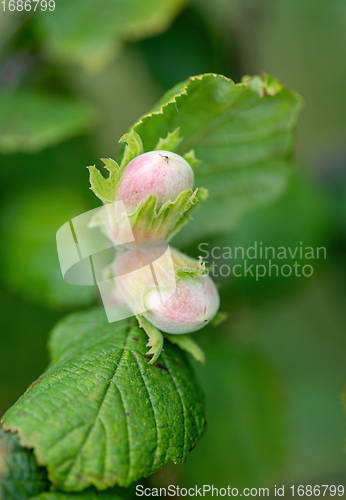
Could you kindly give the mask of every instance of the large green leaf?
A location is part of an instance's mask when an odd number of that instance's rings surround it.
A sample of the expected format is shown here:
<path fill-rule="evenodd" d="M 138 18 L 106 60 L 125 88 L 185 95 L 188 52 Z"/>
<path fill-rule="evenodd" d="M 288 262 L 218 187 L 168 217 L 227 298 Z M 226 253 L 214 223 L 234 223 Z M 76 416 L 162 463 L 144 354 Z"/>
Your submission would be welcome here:
<path fill-rule="evenodd" d="M 101 68 L 112 59 L 123 41 L 140 39 L 163 31 L 174 17 L 185 4 L 187 0 L 148 0 L 144 2 L 140 0 L 88 0 L 59 0 L 54 13 L 37 13 L 37 19 L 45 41 L 44 48 L 48 54 L 59 59 L 80 64 L 89 68 L 96 69 Z"/>
<path fill-rule="evenodd" d="M 46 471 L 42 468 L 37 466 L 35 459 L 31 451 L 22 448 L 19 444 L 16 436 L 10 433 L 4 433 L 0 427 L 0 500 L 27 500 L 30 496 L 35 495 L 46 489 L 48 482 L 46 476 Z"/>
<path fill-rule="evenodd" d="M 143 476 L 149 476 L 172 460 L 176 463 L 183 463 L 204 431 L 205 423 L 203 397 L 183 352 L 168 342 L 156 365 L 149 365 L 146 355 L 148 338 L 133 319 L 111 324 L 107 323 L 103 309 L 72 315 L 63 321 L 54 329 L 50 342 L 52 364 L 46 373 L 38 379 L 6 414 L 3 420 L 4 429 L 18 432 L 22 445 L 33 447 L 38 463 L 47 466 L 49 477 L 53 484 L 67 491 L 78 491 L 92 485 L 102 489 L 117 484 L 126 486 Z"/>
<path fill-rule="evenodd" d="M 290 171 L 290 158 L 293 150 L 295 126 L 301 105 L 301 100 L 295 93 L 284 88 L 279 82 L 268 76 L 263 77 L 244 78 L 240 84 L 235 84 L 225 76 L 210 74 L 193 77 L 177 85 L 164 96 L 151 112 L 143 117 L 135 124 L 134 129 L 141 136 L 145 151 L 153 150 L 159 138 L 180 127 L 180 135 L 183 139 L 176 151 L 182 155 L 193 149 L 202 163 L 196 170 L 196 186 L 204 186 L 209 190 L 210 196 L 207 203 L 196 213 L 195 222 L 189 225 L 189 232 L 182 233 L 180 241 L 189 240 L 208 234 L 224 232 L 235 226 L 246 212 L 259 206 L 270 202 L 279 196 L 287 187 Z"/>
<path fill-rule="evenodd" d="M 34 152 L 55 144 L 63 140 L 85 132 L 93 125 L 94 114 L 90 106 L 76 99 L 57 96 L 29 90 L 19 89 L 15 90 L 1 90 L 0 95 L 0 151 L 4 153 L 25 152 Z"/>

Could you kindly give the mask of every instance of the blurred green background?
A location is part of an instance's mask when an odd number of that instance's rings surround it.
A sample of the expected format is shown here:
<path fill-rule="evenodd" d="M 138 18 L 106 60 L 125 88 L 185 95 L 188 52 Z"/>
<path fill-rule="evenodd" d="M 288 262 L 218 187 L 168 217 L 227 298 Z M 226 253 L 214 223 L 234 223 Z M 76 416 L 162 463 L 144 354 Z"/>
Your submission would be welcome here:
<path fill-rule="evenodd" d="M 346 4 L 344 0 L 210 0 L 129 2 L 61 0 L 54 12 L 24 14 L 0 11 L 0 150 L 1 236 L 0 259 L 1 333 L 0 356 L 0 415 L 6 410 L 44 370 L 47 364 L 46 339 L 55 322 L 70 311 L 87 307 L 99 300 L 95 288 L 66 285 L 61 278 L 54 237 L 58 228 L 69 219 L 100 204 L 89 189 L 86 165 L 100 164 L 99 158 L 116 157 L 119 151 L 118 139 L 142 114 L 148 111 L 168 88 L 191 75 L 207 72 L 222 73 L 238 82 L 244 74 L 269 73 L 303 96 L 305 103 L 297 134 L 296 168 L 289 188 L 277 202 L 246 215 L 236 230 L 204 241 L 220 246 L 252 246 L 254 241 L 262 241 L 264 246 L 326 246 L 328 259 L 314 262 L 314 274 L 311 278 L 219 279 L 223 311 L 228 311 L 228 320 L 217 328 L 205 328 L 198 337 L 207 355 L 206 367 L 195 366 L 208 400 L 208 431 L 183 467 L 170 465 L 148 480 L 153 485 L 179 484 L 184 487 L 199 484 L 245 487 L 299 484 L 345 484 L 346 462 L 344 451 L 345 419 L 340 395 L 346 386 L 345 356 L 346 240 Z M 181 248 L 198 257 L 195 240 Z"/>

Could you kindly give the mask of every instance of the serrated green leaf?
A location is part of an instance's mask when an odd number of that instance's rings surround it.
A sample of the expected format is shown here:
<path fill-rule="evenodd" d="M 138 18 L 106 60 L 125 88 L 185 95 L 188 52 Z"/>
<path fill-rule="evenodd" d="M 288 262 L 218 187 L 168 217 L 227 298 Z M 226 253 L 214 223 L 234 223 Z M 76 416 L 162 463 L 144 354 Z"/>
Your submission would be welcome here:
<path fill-rule="evenodd" d="M 182 267 L 178 268 L 175 272 L 177 276 L 182 277 L 187 276 L 192 277 L 196 277 L 203 276 L 207 274 L 208 274 L 208 270 L 206 269 L 205 262 L 203 262 L 201 258 L 200 259 L 197 266 L 195 265 L 191 266 L 191 267 L 185 263 Z"/>
<path fill-rule="evenodd" d="M 103 201 L 103 203 L 109 203 L 114 201 L 115 197 L 116 187 L 118 183 L 120 176 L 120 170 L 118 164 L 114 160 L 110 159 L 101 159 L 109 173 L 108 178 L 103 177 L 100 171 L 94 166 L 90 166 L 88 167 L 90 175 L 90 179 L 91 189 L 97 197 Z"/>
<path fill-rule="evenodd" d="M 207 189 L 203 188 L 199 188 L 194 192 L 196 195 L 196 200 L 194 200 L 193 204 L 187 208 L 184 212 L 181 212 L 181 217 L 177 222 L 173 230 L 169 234 L 169 240 L 178 233 L 181 229 L 183 227 L 193 218 L 190 216 L 196 212 L 194 211 L 200 207 L 200 203 L 204 201 L 208 198 L 209 194 Z"/>
<path fill-rule="evenodd" d="M 199 208 L 199 203 L 205 200 L 208 196 L 208 191 L 202 187 L 193 191 L 191 189 L 181 192 L 174 201 L 168 201 L 160 207 L 156 195 L 151 195 L 144 201 L 138 205 L 135 211 L 126 216 L 129 221 L 134 232 L 139 238 L 144 237 L 153 237 L 169 240 L 191 219 L 191 214 Z M 104 234 L 109 237 L 106 226 L 107 213 L 104 206 L 95 215 L 89 223 L 89 227 L 99 227 Z M 101 183 L 101 188 L 97 188 L 99 193 L 103 191 L 106 195 L 107 186 L 102 187 L 107 180 L 95 169 L 97 173 L 97 182 Z M 106 199 L 101 195 L 97 196 L 107 204 Z M 93 190 L 96 195 L 95 182 Z"/>
<path fill-rule="evenodd" d="M 163 344 L 163 337 L 161 332 L 144 317 L 141 315 L 137 315 L 137 319 L 139 323 L 139 325 L 145 332 L 148 336 L 149 340 L 146 347 L 151 347 L 146 354 L 149 355 L 154 355 L 147 364 L 154 364 L 157 360 L 162 352 Z"/>
<path fill-rule="evenodd" d="M 158 237 L 169 240 L 191 219 L 191 213 L 195 211 L 199 206 L 200 202 L 205 200 L 208 195 L 207 190 L 201 188 L 194 191 L 190 190 L 186 190 L 179 194 L 175 200 L 171 202 L 169 201 L 160 207 L 158 207 L 158 200 L 155 195 L 151 195 L 143 202 L 138 206 L 135 212 L 128 215 L 129 220 L 132 228 L 140 227 L 144 234 L 154 234 Z"/>
<path fill-rule="evenodd" d="M 112 60 L 124 41 L 141 39 L 164 31 L 175 16 L 185 4 L 187 0 L 167 0 L 163 2 L 159 0 L 149 0 L 145 2 L 141 0 L 100 0 L 96 3 L 92 0 L 59 0 L 59 8 L 55 9 L 54 14 L 37 12 L 36 19 L 45 41 L 44 48 L 47 54 L 51 57 L 81 65 L 91 70 L 99 70 Z"/>
<path fill-rule="evenodd" d="M 195 155 L 195 151 L 192 149 L 183 155 L 183 158 L 189 163 L 192 168 L 196 168 L 201 162 L 201 160 L 197 159 Z"/>
<path fill-rule="evenodd" d="M 124 152 L 120 167 L 121 172 L 131 160 L 143 153 L 143 146 L 142 141 L 139 135 L 132 129 L 127 133 L 120 138 L 119 143 L 126 143 L 125 151 Z"/>
<path fill-rule="evenodd" d="M 182 140 L 180 136 L 180 131 L 179 127 L 172 132 L 168 132 L 167 136 L 164 138 L 160 138 L 155 148 L 155 150 L 166 150 L 174 152 L 178 147 Z"/>
<path fill-rule="evenodd" d="M 44 468 L 37 466 L 33 453 L 19 445 L 17 437 L 10 433 L 5 433 L 0 427 L 0 500 L 27 500 L 30 496 L 35 495 L 46 489 L 48 485 L 47 475 Z"/>
<path fill-rule="evenodd" d="M 150 113 L 142 117 L 134 126 L 142 139 L 145 150 L 153 150 L 159 137 L 179 127 L 182 140 L 177 150 L 177 154 L 184 155 L 193 148 L 202 163 L 196 172 L 196 185 L 206 185 L 210 194 L 209 200 L 196 215 L 194 223 L 189 225 L 189 232 L 184 232 L 186 241 L 208 234 L 215 234 L 229 230 L 236 226 L 247 211 L 268 203 L 277 198 L 286 188 L 290 174 L 290 159 L 293 149 L 294 135 L 297 119 L 302 103 L 298 95 L 288 90 L 273 78 L 267 76 L 262 79 L 258 77 L 247 78 L 238 85 L 222 75 L 207 74 L 193 77 L 177 85 L 163 97 Z"/>
<path fill-rule="evenodd" d="M 18 433 L 24 446 L 33 447 L 38 462 L 47 466 L 49 477 L 53 484 L 68 491 L 78 491 L 91 485 L 103 489 L 117 484 L 125 486 L 138 479 L 152 474 L 171 460 L 178 464 L 184 462 L 202 434 L 205 426 L 203 397 L 183 352 L 168 342 L 157 365 L 148 365 L 146 356 L 148 336 L 138 327 L 136 320 L 126 320 L 113 324 L 107 323 L 103 309 L 69 316 L 55 328 L 50 340 L 52 363 L 48 371 L 41 376 L 6 414 L 3 419 L 4 428 Z"/>
<path fill-rule="evenodd" d="M 256 76 L 252 77 L 247 75 L 242 78 L 242 83 L 246 85 L 251 89 L 257 92 L 261 98 L 267 95 L 274 96 L 278 93 L 282 91 L 285 87 L 280 82 L 269 75 L 260 76 Z"/>
<path fill-rule="evenodd" d="M 4 153 L 27 152 L 35 152 L 87 131 L 94 125 L 94 113 L 90 106 L 74 98 L 68 98 L 21 89 L 16 90 L 1 90 L 0 95 L 0 150 Z"/>

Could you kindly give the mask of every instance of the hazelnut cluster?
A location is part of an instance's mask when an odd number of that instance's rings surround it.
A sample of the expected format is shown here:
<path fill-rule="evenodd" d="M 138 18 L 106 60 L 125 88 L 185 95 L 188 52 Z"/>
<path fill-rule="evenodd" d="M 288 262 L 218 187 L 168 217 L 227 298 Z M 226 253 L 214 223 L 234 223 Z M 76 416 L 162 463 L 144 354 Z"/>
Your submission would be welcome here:
<path fill-rule="evenodd" d="M 160 354 L 163 344 L 162 332 L 173 342 L 192 353 L 197 359 L 204 361 L 204 356 L 201 350 L 187 334 L 203 328 L 217 313 L 219 306 L 219 297 L 218 292 L 203 263 L 180 252 L 166 243 L 189 220 L 191 209 L 206 198 L 206 191 L 202 188 L 194 190 L 194 173 L 190 164 L 186 159 L 168 150 L 160 149 L 135 155 L 125 164 L 119 167 L 112 159 L 105 162 L 111 176 L 107 179 L 101 178 L 95 167 L 90 167 L 92 188 L 97 196 L 106 204 L 106 216 L 104 227 L 108 237 L 116 245 L 122 245 L 123 252 L 118 253 L 112 267 L 112 275 L 116 277 L 117 294 L 132 312 L 148 335 L 151 348 L 147 354 L 154 354 L 149 363 L 154 363 Z M 132 238 L 128 241 L 125 235 L 129 235 L 129 227 Z"/>

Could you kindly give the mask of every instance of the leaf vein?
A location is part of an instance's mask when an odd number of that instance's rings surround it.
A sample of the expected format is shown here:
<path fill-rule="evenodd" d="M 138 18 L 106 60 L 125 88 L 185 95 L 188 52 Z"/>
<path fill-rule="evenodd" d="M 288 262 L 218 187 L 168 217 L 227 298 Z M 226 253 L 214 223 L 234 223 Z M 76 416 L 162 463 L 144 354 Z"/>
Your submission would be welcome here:
<path fill-rule="evenodd" d="M 178 394 L 180 398 L 182 407 L 183 422 L 183 451 L 185 447 L 185 444 L 186 446 L 185 440 L 187 436 L 186 427 L 186 413 L 183 398 L 178 385 L 168 365 L 167 358 L 163 354 L 162 358 L 163 357 L 165 361 L 165 365 L 176 387 Z M 184 450 L 183 452 L 183 456 L 185 455 Z"/>
<path fill-rule="evenodd" d="M 125 422 L 126 436 L 128 452 L 128 464 L 127 481 L 128 481 L 130 477 L 131 468 L 131 464 L 130 449 L 131 451 L 130 442 L 130 437 L 128 420 L 126 417 L 126 410 L 123 396 L 119 388 L 114 381 L 113 385 L 117 390 L 119 394 L 123 409 L 125 417 Z M 124 347 L 124 351 L 125 353 L 125 349 Z"/>
<path fill-rule="evenodd" d="M 112 377 L 107 385 L 103 395 L 98 409 L 94 419 L 87 433 L 80 446 L 70 467 L 69 466 L 69 471 L 66 477 L 66 481 L 69 478 L 76 464 L 77 459 L 80 455 L 94 428 L 96 422 L 99 418 L 102 407 L 117 371 L 121 363 L 126 349 L 126 345 L 130 334 L 131 329 L 128 330 L 127 336 L 125 341 L 123 350 L 118 362 L 115 367 Z M 117 386 L 121 399 L 122 401 L 122 398 L 119 390 Z M 115 383 L 112 384 L 116 387 Z M 130 464 L 129 467 L 130 469 Z"/>
<path fill-rule="evenodd" d="M 155 422 L 156 434 L 156 447 L 155 451 L 152 465 L 154 466 L 155 462 L 155 458 L 159 447 L 159 428 L 153 402 L 152 401 L 150 393 L 145 381 L 144 376 L 141 370 L 140 365 L 137 354 L 135 352 L 131 352 L 131 353 L 136 361 L 138 366 L 139 371 L 145 387 L 148 394 L 149 401 L 151 405 L 152 410 Z"/>

